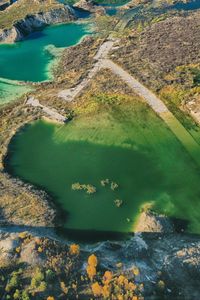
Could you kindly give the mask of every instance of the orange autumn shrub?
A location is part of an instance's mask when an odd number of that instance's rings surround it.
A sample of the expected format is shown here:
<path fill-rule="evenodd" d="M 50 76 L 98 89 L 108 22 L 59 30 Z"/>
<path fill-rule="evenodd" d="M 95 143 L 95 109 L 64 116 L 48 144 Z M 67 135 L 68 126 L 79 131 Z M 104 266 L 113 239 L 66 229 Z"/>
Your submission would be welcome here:
<path fill-rule="evenodd" d="M 103 276 L 103 283 L 105 284 L 109 284 L 112 279 L 113 275 L 111 271 L 106 271 Z"/>
<path fill-rule="evenodd" d="M 68 293 L 68 289 L 64 282 L 60 282 L 60 286 L 63 293 L 66 294 Z"/>
<path fill-rule="evenodd" d="M 115 275 L 109 270 L 105 271 L 103 275 L 97 274 L 96 268 L 98 264 L 97 257 L 93 254 L 88 257 L 88 263 L 86 268 L 87 274 L 89 278 L 92 282 L 91 283 L 91 289 L 94 297 L 96 297 L 99 299 L 104 299 L 111 300 L 109 299 L 118 300 L 145 300 L 142 296 L 142 292 L 144 291 L 144 284 L 136 284 L 132 278 L 132 281 L 128 279 L 126 274 L 120 275 Z M 135 276 L 139 275 L 139 269 L 135 267 L 133 270 L 134 277 Z M 95 276 L 95 282 L 93 280 Z"/>
<path fill-rule="evenodd" d="M 69 251 L 70 255 L 79 255 L 80 251 L 80 246 L 76 244 L 71 244 L 73 245 L 70 245 Z"/>
<path fill-rule="evenodd" d="M 134 291 L 135 291 L 137 287 L 136 284 L 135 284 L 131 282 L 129 282 L 128 285 L 129 286 L 129 290 Z"/>
<path fill-rule="evenodd" d="M 88 259 L 88 265 L 95 267 L 97 266 L 98 262 L 97 257 L 93 254 L 89 256 Z"/>
<path fill-rule="evenodd" d="M 88 264 L 86 270 L 87 273 L 89 278 L 91 279 L 89 280 L 93 280 L 93 279 L 97 272 L 96 273 L 96 269 L 98 262 L 97 257 L 93 254 L 89 256 L 88 259 Z"/>
<path fill-rule="evenodd" d="M 92 287 L 92 291 L 94 295 L 94 296 L 98 297 L 103 296 L 103 298 L 108 299 L 109 299 L 110 293 L 110 289 L 109 285 L 106 285 L 102 286 L 97 282 L 96 282 L 92 284 L 91 289 Z"/>
<path fill-rule="evenodd" d="M 102 294 L 103 298 L 104 298 L 108 299 L 110 295 L 110 286 L 108 285 L 104 285 L 102 288 Z"/>
<path fill-rule="evenodd" d="M 90 279 L 90 280 L 94 280 L 93 279 L 96 274 L 96 267 L 88 265 L 86 268 L 86 270 L 87 274 Z"/>
<path fill-rule="evenodd" d="M 129 290 L 129 282 L 127 278 L 125 278 L 123 284 L 125 289 L 128 290 Z"/>
<path fill-rule="evenodd" d="M 101 296 L 102 292 L 102 287 L 98 284 L 100 283 L 96 282 L 92 284 L 91 289 L 92 287 L 92 291 L 94 295 L 94 296 L 98 297 Z"/>
<path fill-rule="evenodd" d="M 117 281 L 119 285 L 123 285 L 125 280 L 126 280 L 125 276 L 121 275 L 117 278 Z"/>

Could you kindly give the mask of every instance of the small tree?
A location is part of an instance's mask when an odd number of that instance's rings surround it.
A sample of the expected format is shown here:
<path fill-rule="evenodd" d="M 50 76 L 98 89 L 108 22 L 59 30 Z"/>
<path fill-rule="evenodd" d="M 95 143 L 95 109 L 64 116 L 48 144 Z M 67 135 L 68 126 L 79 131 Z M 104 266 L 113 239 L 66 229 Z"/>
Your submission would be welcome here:
<path fill-rule="evenodd" d="M 101 296 L 102 292 L 102 287 L 98 284 L 100 283 L 97 282 L 93 283 L 91 287 L 92 289 L 92 291 L 95 297 L 97 297 Z"/>
<path fill-rule="evenodd" d="M 104 275 L 103 276 L 103 283 L 105 284 L 109 284 L 113 277 L 113 275 L 111 271 L 105 271 Z"/>
<path fill-rule="evenodd" d="M 87 273 L 89 278 L 91 279 L 89 280 L 93 280 L 93 279 L 96 274 L 96 269 L 98 262 L 97 257 L 93 254 L 89 256 L 88 259 L 88 264 L 86 270 Z"/>
<path fill-rule="evenodd" d="M 16 300 L 20 299 L 20 292 L 17 288 L 15 292 L 13 295 L 13 299 Z"/>
<path fill-rule="evenodd" d="M 77 244 L 74 244 L 70 245 L 69 251 L 70 255 L 79 255 L 80 251 L 80 246 Z"/>
<path fill-rule="evenodd" d="M 96 267 L 98 263 L 97 257 L 93 254 L 89 256 L 88 259 L 88 265 Z"/>
<path fill-rule="evenodd" d="M 87 273 L 90 280 L 93 280 L 94 276 L 96 276 L 96 267 L 90 265 L 89 264 L 86 268 Z"/>
<path fill-rule="evenodd" d="M 22 294 L 21 299 L 24 300 L 30 300 L 30 298 L 27 291 L 23 290 L 25 291 L 22 291 Z"/>

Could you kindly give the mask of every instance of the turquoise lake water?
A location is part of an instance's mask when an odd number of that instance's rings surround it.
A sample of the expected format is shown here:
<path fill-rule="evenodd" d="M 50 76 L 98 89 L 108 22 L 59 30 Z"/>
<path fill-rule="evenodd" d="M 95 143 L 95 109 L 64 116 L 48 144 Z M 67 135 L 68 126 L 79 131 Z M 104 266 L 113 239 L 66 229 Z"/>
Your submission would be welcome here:
<path fill-rule="evenodd" d="M 82 23 L 70 23 L 68 24 L 51 26 L 46 28 L 42 31 L 39 31 L 33 34 L 27 39 L 24 41 L 20 42 L 10 45 L 0 45 L 0 77 L 15 80 L 32 81 L 34 82 L 48 80 L 49 78 L 49 69 L 48 67 L 53 58 L 52 54 L 48 52 L 46 48 L 49 45 L 53 45 L 56 47 L 68 47 L 77 44 L 80 39 L 89 32 L 88 26 Z"/>
<path fill-rule="evenodd" d="M 0 79 L 0 105 L 3 104 L 7 103 L 20 97 L 24 94 L 32 90 L 32 88 L 28 85 L 23 85 L 15 84 L 14 82 L 10 82 L 5 80 Z"/>

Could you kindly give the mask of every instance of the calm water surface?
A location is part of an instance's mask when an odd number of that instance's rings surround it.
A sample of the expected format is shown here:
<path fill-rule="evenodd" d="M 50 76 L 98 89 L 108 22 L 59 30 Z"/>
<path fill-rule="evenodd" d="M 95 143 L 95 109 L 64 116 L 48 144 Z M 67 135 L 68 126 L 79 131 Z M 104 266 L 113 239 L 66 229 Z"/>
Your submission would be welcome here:
<path fill-rule="evenodd" d="M 47 50 L 47 46 L 52 45 L 56 47 L 68 47 L 77 44 L 82 37 L 88 33 L 88 28 L 85 24 L 71 23 L 69 24 L 59 25 L 47 27 L 42 31 L 37 32 L 33 34 L 27 39 L 24 41 L 16 43 L 12 45 L 0 45 L 0 77 L 16 80 L 32 81 L 34 82 L 41 81 L 49 79 L 49 73 L 48 64 L 52 61 L 53 57 L 49 51 Z"/>

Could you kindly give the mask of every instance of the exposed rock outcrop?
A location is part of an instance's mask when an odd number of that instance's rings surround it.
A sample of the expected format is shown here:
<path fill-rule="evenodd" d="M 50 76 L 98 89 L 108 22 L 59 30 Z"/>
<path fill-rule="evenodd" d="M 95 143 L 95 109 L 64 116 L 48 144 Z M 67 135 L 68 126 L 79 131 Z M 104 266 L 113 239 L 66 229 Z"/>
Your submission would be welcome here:
<path fill-rule="evenodd" d="M 87 11 L 92 12 L 94 11 L 95 7 L 96 6 L 94 1 L 88 0 L 82 0 L 78 1 L 78 2 L 74 4 L 74 7 Z"/>
<path fill-rule="evenodd" d="M 173 232 L 173 225 L 168 218 L 162 215 L 156 215 L 156 214 L 149 211 L 144 211 L 146 212 L 142 212 L 136 224 L 134 232 L 157 232 L 168 233 Z"/>
<path fill-rule="evenodd" d="M 0 43 L 12 43 L 19 40 L 23 39 L 23 36 L 15 26 L 10 29 L 6 29 L 4 30 L 0 29 Z"/>
<path fill-rule="evenodd" d="M 23 39 L 29 34 L 36 30 L 43 28 L 43 27 L 48 25 L 62 23 L 72 21 L 76 19 L 76 16 L 74 11 L 70 6 L 66 5 L 61 8 L 53 9 L 49 11 L 45 12 L 41 12 L 33 15 L 28 15 L 23 19 L 15 23 L 12 28 L 8 29 L 1 29 L 0 32 L 0 43 L 12 43 Z"/>
<path fill-rule="evenodd" d="M 92 13 L 98 14 L 101 15 L 106 13 L 106 11 L 104 7 L 97 5 L 94 1 L 90 0 L 81 0 L 74 4 L 74 6 L 75 8 L 86 11 Z"/>

